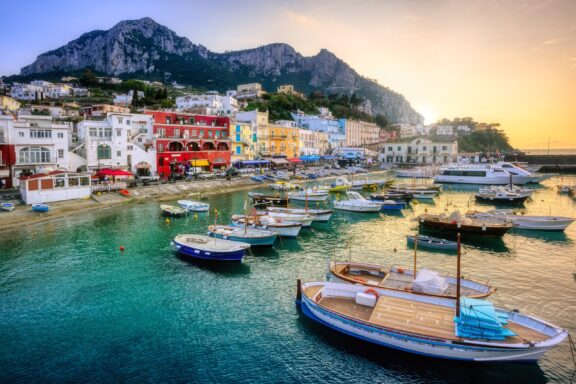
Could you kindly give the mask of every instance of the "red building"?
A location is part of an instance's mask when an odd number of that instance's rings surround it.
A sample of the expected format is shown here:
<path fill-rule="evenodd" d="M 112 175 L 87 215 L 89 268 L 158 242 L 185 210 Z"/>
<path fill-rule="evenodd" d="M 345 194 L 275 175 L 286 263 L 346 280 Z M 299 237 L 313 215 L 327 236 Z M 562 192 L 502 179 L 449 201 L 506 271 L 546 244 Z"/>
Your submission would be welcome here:
<path fill-rule="evenodd" d="M 228 117 L 212 116 L 160 111 L 147 111 L 144 113 L 153 116 L 153 131 L 156 137 L 157 163 L 158 172 L 165 176 L 186 166 L 198 168 L 209 171 L 230 166 L 231 158 L 229 134 L 230 121 Z"/>

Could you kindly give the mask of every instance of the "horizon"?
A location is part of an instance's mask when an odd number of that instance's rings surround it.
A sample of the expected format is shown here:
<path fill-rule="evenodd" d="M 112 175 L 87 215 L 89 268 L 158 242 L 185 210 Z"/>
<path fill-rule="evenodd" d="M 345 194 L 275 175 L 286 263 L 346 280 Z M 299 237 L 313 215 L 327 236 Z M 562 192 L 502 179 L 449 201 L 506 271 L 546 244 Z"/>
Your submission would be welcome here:
<path fill-rule="evenodd" d="M 529 0 L 521 2 L 476 1 L 454 4 L 447 0 L 440 0 L 432 4 L 415 1 L 363 2 L 358 6 L 342 1 L 327 2 L 281 1 L 272 3 L 250 0 L 239 5 L 233 2 L 210 4 L 174 0 L 161 3 L 141 3 L 131 0 L 113 6 L 114 12 L 103 3 L 91 11 L 90 21 L 77 16 L 83 9 L 68 0 L 47 4 L 31 1 L 34 6 L 27 7 L 27 19 L 34 28 L 22 29 L 18 17 L 7 17 L 18 13 L 19 6 L 11 3 L 4 6 L 0 26 L 1 36 L 15 36 L 0 43 L 9 59 L 0 61 L 0 76 L 18 74 L 21 68 L 32 63 L 38 55 L 60 47 L 95 29 L 108 30 L 122 20 L 150 17 L 179 35 L 214 52 L 248 49 L 272 43 L 287 43 L 304 56 L 314 55 L 325 47 L 363 76 L 377 80 L 379 84 L 401 94 L 430 123 L 440 119 L 471 116 L 475 121 L 488 123 L 499 122 L 515 148 L 532 149 L 568 149 L 576 147 L 576 117 L 572 111 L 576 95 L 576 29 L 570 17 L 576 13 L 576 3 L 568 0 Z M 237 28 L 248 19 L 250 28 Z M 53 23 L 64 19 L 67 23 Z"/>

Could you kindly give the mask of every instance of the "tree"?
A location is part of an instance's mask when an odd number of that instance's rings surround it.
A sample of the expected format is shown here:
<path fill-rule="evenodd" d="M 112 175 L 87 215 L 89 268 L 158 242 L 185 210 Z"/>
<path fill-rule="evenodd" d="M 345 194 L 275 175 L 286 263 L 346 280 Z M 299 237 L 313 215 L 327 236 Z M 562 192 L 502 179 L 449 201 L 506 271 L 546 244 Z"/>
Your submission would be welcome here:
<path fill-rule="evenodd" d="M 379 127 L 384 128 L 389 125 L 386 117 L 382 114 L 378 114 L 375 118 L 375 122 Z"/>
<path fill-rule="evenodd" d="M 86 68 L 80 78 L 81 85 L 82 84 L 86 86 L 92 86 L 97 85 L 98 81 L 94 73 L 90 69 Z"/>
<path fill-rule="evenodd" d="M 138 107 L 140 103 L 139 102 L 138 90 L 136 89 L 134 89 L 133 92 L 132 102 L 132 106 L 133 108 L 137 108 Z"/>

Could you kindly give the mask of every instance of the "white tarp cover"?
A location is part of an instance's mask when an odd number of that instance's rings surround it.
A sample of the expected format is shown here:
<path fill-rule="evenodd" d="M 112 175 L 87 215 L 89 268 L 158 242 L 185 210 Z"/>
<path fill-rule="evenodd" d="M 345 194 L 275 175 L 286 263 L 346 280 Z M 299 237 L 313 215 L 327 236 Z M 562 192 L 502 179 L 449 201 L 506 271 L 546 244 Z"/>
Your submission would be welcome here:
<path fill-rule="evenodd" d="M 445 292 L 449 285 L 445 278 L 440 275 L 436 272 L 430 270 L 422 269 L 417 272 L 416 278 L 413 283 L 412 287 L 413 291 L 417 292 L 433 294 L 441 294 Z"/>

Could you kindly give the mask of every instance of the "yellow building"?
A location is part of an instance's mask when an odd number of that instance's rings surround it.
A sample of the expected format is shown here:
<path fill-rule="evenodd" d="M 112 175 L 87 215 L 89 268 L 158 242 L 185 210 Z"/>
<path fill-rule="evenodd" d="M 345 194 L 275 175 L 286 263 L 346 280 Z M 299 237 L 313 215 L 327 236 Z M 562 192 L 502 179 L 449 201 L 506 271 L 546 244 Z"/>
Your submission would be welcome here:
<path fill-rule="evenodd" d="M 277 93 L 282 93 L 297 96 L 301 98 L 305 98 L 304 94 L 295 90 L 293 85 L 287 84 L 285 85 L 280 85 L 277 89 Z"/>
<path fill-rule="evenodd" d="M 258 125 L 258 146 L 261 156 L 285 156 L 288 158 L 298 157 L 299 153 L 299 128 L 294 126 L 287 126 L 275 124 Z"/>
<path fill-rule="evenodd" d="M 1 96 L 0 94 L 0 109 L 11 112 L 16 112 L 20 107 L 20 103 L 14 99 L 10 97 L 6 96 Z"/>
<path fill-rule="evenodd" d="M 232 162 L 240 160 L 250 160 L 254 159 L 255 144 L 257 140 L 256 129 L 251 122 L 230 121 L 230 136 L 232 151 Z"/>

